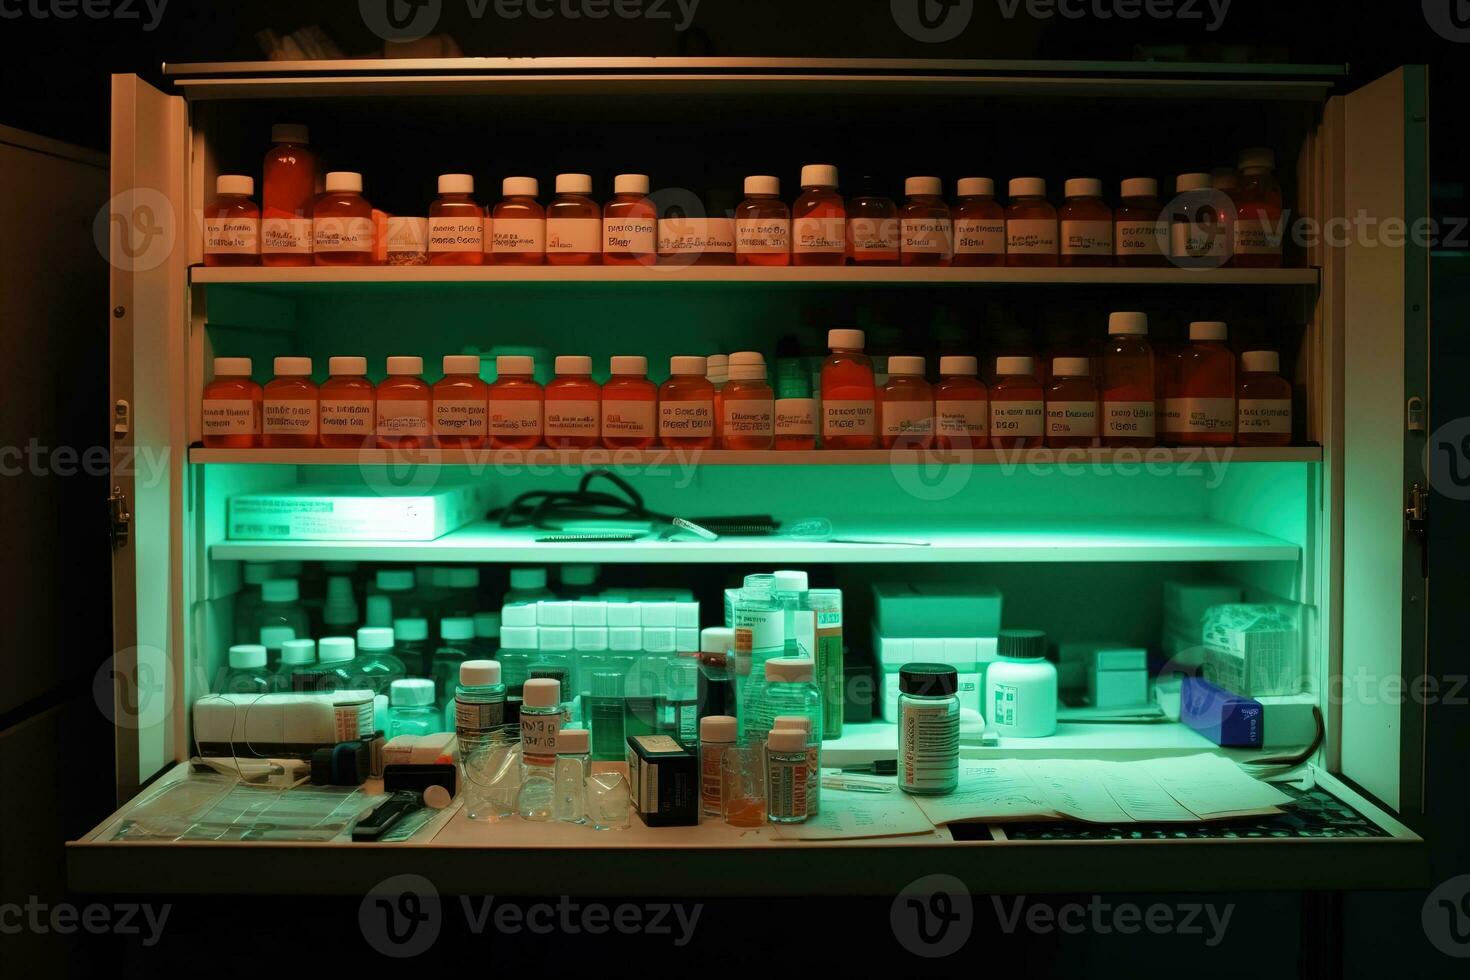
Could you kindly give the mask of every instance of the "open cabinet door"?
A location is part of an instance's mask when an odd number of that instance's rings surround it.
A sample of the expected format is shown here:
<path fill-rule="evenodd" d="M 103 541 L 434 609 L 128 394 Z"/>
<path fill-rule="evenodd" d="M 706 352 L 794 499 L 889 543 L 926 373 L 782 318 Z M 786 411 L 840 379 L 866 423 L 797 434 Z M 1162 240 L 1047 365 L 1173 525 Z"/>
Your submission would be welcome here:
<path fill-rule="evenodd" d="M 180 543 L 170 529 L 177 528 L 186 441 L 181 399 L 170 397 L 183 373 L 186 331 L 189 222 L 187 121 L 183 98 L 166 95 L 131 74 L 112 78 L 111 195 L 106 218 L 110 271 L 110 332 L 111 366 L 114 656 L 111 673 L 115 716 L 117 790 L 120 802 L 135 795 L 140 786 L 173 761 L 181 724 L 182 693 L 176 679 L 181 629 L 175 607 L 179 596 Z"/>
<path fill-rule="evenodd" d="M 1329 228 L 1330 295 L 1341 344 L 1340 428 L 1328 442 L 1341 499 L 1341 637 L 1340 772 L 1414 826 L 1422 809 L 1424 704 L 1414 691 L 1425 676 L 1426 585 L 1423 541 L 1405 516 L 1416 488 L 1425 482 L 1423 459 L 1428 389 L 1428 160 L 1426 69 L 1404 67 L 1328 104 L 1329 120 L 1336 137 L 1332 214 L 1345 221 L 1335 240 Z"/>

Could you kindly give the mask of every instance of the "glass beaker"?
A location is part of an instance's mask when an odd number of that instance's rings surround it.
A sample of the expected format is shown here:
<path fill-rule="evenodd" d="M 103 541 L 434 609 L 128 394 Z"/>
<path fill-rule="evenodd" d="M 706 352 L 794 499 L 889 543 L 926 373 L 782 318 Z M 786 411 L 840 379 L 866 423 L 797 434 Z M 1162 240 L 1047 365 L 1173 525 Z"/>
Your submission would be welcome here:
<path fill-rule="evenodd" d="M 511 816 L 516 812 L 522 770 L 520 727 L 516 724 L 489 728 L 473 735 L 459 735 L 459 748 L 464 797 L 464 810 L 468 819 L 495 821 Z"/>

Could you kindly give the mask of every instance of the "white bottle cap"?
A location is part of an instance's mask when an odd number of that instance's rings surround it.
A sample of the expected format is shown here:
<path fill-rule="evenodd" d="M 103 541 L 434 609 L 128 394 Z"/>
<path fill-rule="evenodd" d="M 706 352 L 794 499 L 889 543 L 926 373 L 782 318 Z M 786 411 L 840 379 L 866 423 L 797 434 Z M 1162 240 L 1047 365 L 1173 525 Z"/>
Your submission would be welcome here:
<path fill-rule="evenodd" d="M 423 358 L 416 356 L 389 356 L 386 362 L 387 373 L 391 376 L 400 376 L 404 375 L 415 376 L 421 375 L 423 371 Z"/>
<path fill-rule="evenodd" d="M 526 590 L 545 589 L 547 582 L 547 572 L 545 568 L 534 567 L 530 568 L 512 568 L 509 576 L 511 588 L 517 590 Z"/>
<path fill-rule="evenodd" d="M 478 588 L 480 583 L 480 573 L 477 567 L 454 567 L 447 570 L 447 583 L 450 588 L 469 589 Z"/>
<path fill-rule="evenodd" d="M 737 737 L 738 724 L 736 718 L 724 715 L 703 717 L 700 721 L 699 732 L 700 742 L 723 743 L 733 743 Z"/>
<path fill-rule="evenodd" d="M 1120 196 L 1124 198 L 1151 198 L 1156 197 L 1158 190 L 1158 184 L 1156 179 L 1151 177 L 1133 177 L 1122 180 L 1120 187 Z"/>
<path fill-rule="evenodd" d="M 440 624 L 440 635 L 443 640 L 472 640 L 475 635 L 475 624 L 473 618 L 467 617 L 445 617 Z"/>
<path fill-rule="evenodd" d="M 445 355 L 442 362 L 443 372 L 446 376 L 451 375 L 473 375 L 478 376 L 482 362 L 478 355 Z"/>
<path fill-rule="evenodd" d="M 356 640 L 359 651 L 383 651 L 392 649 L 394 641 L 394 632 L 392 628 L 386 627 L 365 627 L 358 628 Z"/>
<path fill-rule="evenodd" d="M 728 376 L 730 380 L 765 380 L 767 376 L 767 369 L 763 355 L 757 352 L 738 352 L 729 356 Z"/>
<path fill-rule="evenodd" d="M 355 172 L 342 172 L 329 172 L 325 178 L 325 190 L 329 193 L 337 192 L 360 193 L 363 187 L 362 174 Z"/>
<path fill-rule="evenodd" d="M 783 593 L 788 594 L 805 592 L 809 590 L 809 577 L 807 572 L 799 570 L 778 570 L 772 574 L 771 586 L 773 593 Z"/>
<path fill-rule="evenodd" d="M 1081 357 L 1058 357 L 1053 360 L 1053 375 L 1064 377 L 1088 377 L 1091 372 L 1089 359 Z"/>
<path fill-rule="evenodd" d="M 499 662 L 491 660 L 469 660 L 461 663 L 458 676 L 459 685 L 466 687 L 490 686 L 500 684 L 502 666 Z"/>
<path fill-rule="evenodd" d="M 812 187 L 837 188 L 839 181 L 838 169 L 834 166 L 827 165 L 807 165 L 802 168 L 801 175 L 801 187 Z"/>
<path fill-rule="evenodd" d="M 754 351 L 739 351 L 728 356 L 728 366 L 747 365 L 757 365 L 764 366 L 765 362 L 763 353 Z"/>
<path fill-rule="evenodd" d="M 259 631 L 259 643 L 269 649 L 280 650 L 285 642 L 295 638 L 295 631 L 291 626 L 263 626 Z"/>
<path fill-rule="evenodd" d="M 328 578 L 327 602 L 353 602 L 354 595 L 351 579 L 345 575 L 333 575 Z"/>
<path fill-rule="evenodd" d="M 308 639 L 291 639 L 283 642 L 281 646 L 281 661 L 283 665 L 301 666 L 314 663 L 316 659 L 316 644 L 314 640 Z"/>
<path fill-rule="evenodd" d="M 802 715 L 781 715 L 773 718 L 772 730 L 797 731 L 807 734 L 811 733 L 812 722 L 809 717 Z"/>
<path fill-rule="evenodd" d="M 289 143 L 306 145 L 309 141 L 309 130 L 307 126 L 296 124 L 274 124 L 271 129 L 271 142 L 276 143 Z"/>
<path fill-rule="evenodd" d="M 590 733 L 588 729 L 572 728 L 565 728 L 557 731 L 555 741 L 557 753 L 561 755 L 587 755 L 590 750 Z"/>
<path fill-rule="evenodd" d="M 1141 312 L 1115 312 L 1110 314 L 1108 331 L 1110 335 L 1146 335 L 1148 331 L 1148 322 L 1146 314 Z"/>
<path fill-rule="evenodd" d="M 434 683 L 431 679 L 415 678 L 405 678 L 392 681 L 390 685 L 390 704 L 394 706 L 414 707 L 432 705 L 434 698 Z"/>
<path fill-rule="evenodd" d="M 926 368 L 924 357 L 908 356 L 893 356 L 888 359 L 888 371 L 890 375 L 924 375 Z"/>
<path fill-rule="evenodd" d="M 475 627 L 476 638 L 498 638 L 500 634 L 501 616 L 500 612 L 480 612 L 475 614 L 473 620 Z"/>
<path fill-rule="evenodd" d="M 1029 177 L 1011 178 L 1008 183 L 1008 195 L 1012 198 L 1027 196 L 1039 196 L 1044 197 L 1046 193 L 1046 183 L 1044 178 Z"/>
<path fill-rule="evenodd" d="M 447 589 L 450 585 L 450 580 L 453 570 L 445 565 L 428 569 L 421 567 L 415 569 L 416 583 L 421 584 L 427 580 L 434 588 Z"/>
<path fill-rule="evenodd" d="M 1241 150 L 1238 159 L 1238 168 L 1243 171 L 1249 169 L 1261 169 L 1274 170 L 1276 163 L 1274 150 L 1269 147 L 1252 147 Z"/>
<path fill-rule="evenodd" d="M 615 375 L 626 375 L 647 376 L 647 356 L 635 355 L 619 355 L 611 357 L 610 372 Z"/>
<path fill-rule="evenodd" d="M 940 358 L 940 376 L 975 376 L 978 372 L 978 359 L 973 356 L 953 355 Z"/>
<path fill-rule="evenodd" d="M 650 183 L 648 175 L 636 174 L 621 174 L 614 177 L 614 194 L 632 194 L 647 195 Z"/>
<path fill-rule="evenodd" d="M 1244 368 L 1247 372 L 1258 373 L 1280 373 L 1280 357 L 1277 351 L 1248 351 L 1241 356 Z"/>
<path fill-rule="evenodd" d="M 236 357 L 218 357 L 213 360 L 213 371 L 216 378 L 227 376 L 250 376 L 252 372 L 252 363 L 250 358 Z"/>
<path fill-rule="evenodd" d="M 555 180 L 555 192 L 559 194 L 573 194 L 586 195 L 592 192 L 592 179 L 590 175 L 578 173 L 559 174 Z"/>
<path fill-rule="evenodd" d="M 539 182 L 536 178 L 528 177 L 509 177 L 502 180 L 502 195 L 506 197 L 513 196 L 523 196 L 535 198 L 539 195 Z"/>
<path fill-rule="evenodd" d="M 845 349 L 862 351 L 865 346 L 865 333 L 862 329 L 842 328 L 829 329 L 828 338 L 828 345 L 830 349 Z"/>
<path fill-rule="evenodd" d="M 959 180 L 957 187 L 957 194 L 962 197 L 979 196 L 994 197 L 994 182 L 992 178 L 986 177 L 967 177 Z"/>
<path fill-rule="evenodd" d="M 560 566 L 560 580 L 563 585 L 579 587 L 589 587 L 595 583 L 599 572 L 599 566 L 592 564 L 568 564 Z"/>
<path fill-rule="evenodd" d="M 341 663 L 353 660 L 355 656 L 355 641 L 350 637 L 325 637 L 320 640 L 318 646 L 318 659 L 321 664 Z"/>
<path fill-rule="evenodd" d="M 1070 178 L 1065 181 L 1064 188 L 1064 194 L 1065 198 L 1084 197 L 1101 197 L 1103 192 L 1102 180 L 1093 178 Z"/>
<path fill-rule="evenodd" d="M 996 374 L 1006 376 L 1028 376 L 1034 373 L 1034 359 L 1029 356 L 1002 356 L 997 358 Z"/>
<path fill-rule="evenodd" d="M 792 682 L 811 681 L 814 676 L 814 661 L 810 658 L 795 658 L 779 657 L 767 661 L 765 667 L 765 675 L 767 683 L 778 682 Z"/>
<path fill-rule="evenodd" d="M 586 376 L 591 374 L 592 368 L 592 357 L 584 355 L 563 355 L 555 357 L 555 373 L 559 376 L 563 375 L 576 376 Z"/>
<path fill-rule="evenodd" d="M 377 625 L 386 626 L 391 625 L 392 613 L 392 601 L 389 596 L 380 594 L 366 596 L 364 623 L 371 625 Z"/>
<path fill-rule="evenodd" d="M 469 174 L 445 174 L 438 177 L 437 186 L 438 194 L 474 194 L 474 177 Z"/>
<path fill-rule="evenodd" d="M 730 359 L 729 355 L 723 354 L 711 354 L 706 357 L 706 370 L 712 381 L 718 375 L 723 375 L 728 369 L 730 363 Z"/>
<path fill-rule="evenodd" d="M 396 639 L 410 642 L 428 640 L 428 619 L 415 617 L 394 619 L 392 623 L 392 628 Z"/>
<path fill-rule="evenodd" d="M 497 357 L 496 368 L 498 378 L 507 375 L 529 375 L 534 373 L 534 360 L 531 356 L 523 355 L 501 355 Z"/>
<path fill-rule="evenodd" d="M 299 586 L 296 579 L 271 579 L 262 584 L 262 601 L 274 603 L 293 602 L 297 601 L 299 597 Z"/>
<path fill-rule="evenodd" d="M 735 646 L 734 629 L 725 627 L 710 627 L 704 629 L 701 634 L 701 653 L 726 653 Z"/>
<path fill-rule="evenodd" d="M 378 590 L 387 592 L 412 590 L 415 583 L 414 572 L 410 569 L 382 569 L 377 572 L 376 583 Z"/>
<path fill-rule="evenodd" d="M 744 183 L 744 192 L 748 195 L 755 194 L 780 195 L 780 181 L 778 177 L 766 175 L 746 176 Z"/>
<path fill-rule="evenodd" d="M 1175 182 L 1175 193 L 1203 190 L 1212 189 L 1212 182 L 1211 175 L 1207 173 L 1187 173 L 1178 175 Z"/>
<path fill-rule="evenodd" d="M 1192 341 L 1223 341 L 1227 339 L 1227 323 L 1218 321 L 1196 321 L 1189 324 L 1189 336 Z"/>
<path fill-rule="evenodd" d="M 283 356 L 274 358 L 273 364 L 275 376 L 310 376 L 312 372 L 312 363 L 310 358 L 306 357 Z"/>
<path fill-rule="evenodd" d="M 266 581 L 274 577 L 274 563 L 259 561 L 246 561 L 243 573 L 243 577 L 246 584 L 262 585 Z"/>
<path fill-rule="evenodd" d="M 265 646 L 257 644 L 242 644 L 229 647 L 228 658 L 229 667 L 233 669 L 250 669 L 264 667 L 267 657 L 267 650 Z"/>
<path fill-rule="evenodd" d="M 523 692 L 523 702 L 526 707 L 541 708 L 554 707 L 560 703 L 560 681 L 554 678 L 531 678 L 524 683 Z"/>
<path fill-rule="evenodd" d="M 252 176 L 238 175 L 219 175 L 216 181 L 216 193 L 222 195 L 226 194 L 250 196 L 254 194 L 254 180 Z"/>
<path fill-rule="evenodd" d="M 702 356 L 681 355 L 670 357 L 670 375 L 695 375 L 703 377 L 707 372 L 707 359 Z"/>
<path fill-rule="evenodd" d="M 344 375 L 365 375 L 367 370 L 367 358 L 359 356 L 334 356 L 329 358 L 329 374 L 333 376 Z"/>
<path fill-rule="evenodd" d="M 808 734 L 800 730 L 786 729 L 772 729 L 767 736 L 767 747 L 770 751 L 779 752 L 805 752 Z"/>
<path fill-rule="evenodd" d="M 905 180 L 905 195 L 910 197 L 919 195 L 940 196 L 943 192 L 942 180 L 937 177 L 910 177 Z"/>

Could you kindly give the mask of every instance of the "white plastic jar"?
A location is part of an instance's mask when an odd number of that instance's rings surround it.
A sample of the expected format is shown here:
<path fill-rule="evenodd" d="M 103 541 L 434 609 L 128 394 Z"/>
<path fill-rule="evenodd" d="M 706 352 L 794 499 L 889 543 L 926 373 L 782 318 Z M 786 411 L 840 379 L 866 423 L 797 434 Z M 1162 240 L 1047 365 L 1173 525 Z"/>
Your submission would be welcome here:
<path fill-rule="evenodd" d="M 1042 630 L 1000 630 L 998 642 L 999 659 L 986 670 L 983 712 L 988 725 L 1005 737 L 1036 738 L 1054 735 L 1057 723 L 1058 678 L 1056 667 L 1045 659 L 1046 635 Z"/>

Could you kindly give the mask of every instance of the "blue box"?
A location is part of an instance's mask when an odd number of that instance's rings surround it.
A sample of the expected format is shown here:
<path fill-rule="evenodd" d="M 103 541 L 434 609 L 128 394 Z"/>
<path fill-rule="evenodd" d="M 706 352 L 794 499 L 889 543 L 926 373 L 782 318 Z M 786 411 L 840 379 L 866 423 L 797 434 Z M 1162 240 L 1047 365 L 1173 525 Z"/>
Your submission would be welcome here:
<path fill-rule="evenodd" d="M 1219 746 L 1228 747 L 1260 748 L 1263 743 L 1263 708 L 1261 703 L 1252 698 L 1232 693 L 1201 678 L 1189 676 L 1184 678 L 1181 693 L 1180 721 Z"/>

